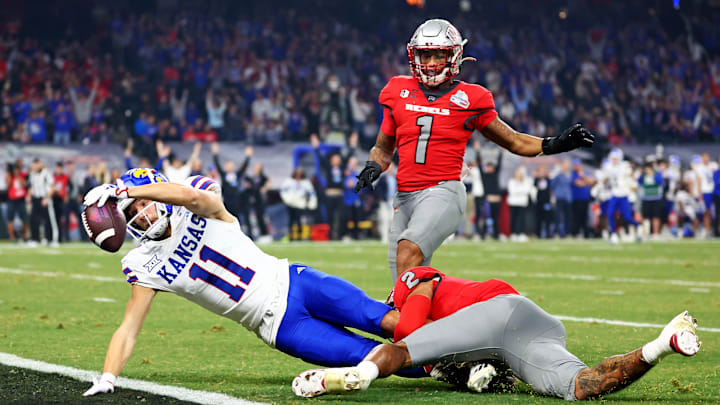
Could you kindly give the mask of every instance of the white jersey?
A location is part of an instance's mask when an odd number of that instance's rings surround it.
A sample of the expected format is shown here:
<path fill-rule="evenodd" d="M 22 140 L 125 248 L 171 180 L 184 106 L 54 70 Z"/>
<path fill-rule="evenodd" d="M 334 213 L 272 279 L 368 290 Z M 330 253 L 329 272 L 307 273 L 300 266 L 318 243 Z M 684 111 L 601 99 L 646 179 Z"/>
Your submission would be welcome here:
<path fill-rule="evenodd" d="M 612 196 L 610 182 L 605 180 L 607 174 L 604 168 L 595 171 L 595 178 L 597 179 L 597 183 L 592 187 L 591 191 L 591 195 L 595 198 L 600 202 L 604 202 L 609 200 Z"/>
<path fill-rule="evenodd" d="M 682 177 L 682 181 L 690 185 L 689 193 L 693 196 L 697 198 L 701 196 L 698 184 L 698 178 L 696 170 L 694 169 L 687 170 L 683 173 Z"/>
<path fill-rule="evenodd" d="M 183 207 L 173 207 L 170 223 L 172 232 L 169 238 L 158 241 L 145 241 L 126 255 L 122 260 L 123 271 L 129 283 L 158 290 L 171 292 L 190 300 L 213 312 L 238 322 L 255 333 L 269 345 L 274 346 L 277 331 L 286 309 L 289 284 L 289 265 L 286 259 L 278 259 L 263 252 L 242 232 L 237 221 L 231 223 L 197 216 Z"/>
<path fill-rule="evenodd" d="M 679 188 L 681 176 L 679 167 L 675 165 L 670 165 L 663 174 L 664 182 L 668 185 L 667 189 L 666 200 L 673 201 L 676 193 Z"/>
<path fill-rule="evenodd" d="M 696 219 L 697 213 L 701 211 L 698 201 L 685 190 L 681 190 L 677 192 L 675 199 L 675 208 L 680 214 L 692 219 Z"/>
<path fill-rule="evenodd" d="M 610 186 L 611 194 L 614 197 L 629 197 L 636 185 L 636 184 L 632 176 L 632 169 L 629 163 L 624 161 L 622 161 L 617 164 L 610 164 L 605 167 L 605 177 Z"/>
<path fill-rule="evenodd" d="M 714 179 L 713 177 L 714 173 L 718 168 L 717 162 L 709 162 L 708 165 L 701 163 L 693 167 L 693 170 L 700 179 L 700 189 L 701 193 L 706 194 L 713 193 L 714 189 Z"/>

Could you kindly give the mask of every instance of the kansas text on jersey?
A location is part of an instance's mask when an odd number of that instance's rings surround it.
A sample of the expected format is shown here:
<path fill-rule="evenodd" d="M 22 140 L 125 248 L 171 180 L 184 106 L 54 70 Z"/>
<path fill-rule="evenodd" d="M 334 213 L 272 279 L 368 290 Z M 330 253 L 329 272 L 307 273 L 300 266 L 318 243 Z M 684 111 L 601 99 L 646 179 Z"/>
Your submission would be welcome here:
<path fill-rule="evenodd" d="M 175 207 L 170 224 L 173 233 L 169 238 L 158 241 L 146 241 L 128 253 L 121 262 L 128 282 L 157 290 L 172 292 L 198 304 L 215 313 L 236 321 L 255 333 L 268 344 L 273 346 L 279 325 L 286 308 L 289 279 L 287 260 L 280 260 L 261 251 L 241 230 L 237 220 L 231 223 L 197 216 L 183 207 Z"/>

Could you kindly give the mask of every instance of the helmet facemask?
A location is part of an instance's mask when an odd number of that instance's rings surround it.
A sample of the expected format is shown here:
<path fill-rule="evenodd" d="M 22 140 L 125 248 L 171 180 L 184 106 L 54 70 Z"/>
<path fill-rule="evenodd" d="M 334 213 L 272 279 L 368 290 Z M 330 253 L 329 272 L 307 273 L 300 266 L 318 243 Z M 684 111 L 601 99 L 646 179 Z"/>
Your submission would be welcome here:
<path fill-rule="evenodd" d="M 459 73 L 459 64 L 457 61 L 458 57 L 462 55 L 462 46 L 449 46 L 417 45 L 408 47 L 408 55 L 413 75 L 417 78 L 424 84 L 430 87 L 435 87 L 455 76 Z M 426 64 L 422 63 L 422 57 L 424 52 L 435 52 L 445 55 L 440 58 L 443 62 L 435 64 Z"/>
<path fill-rule="evenodd" d="M 136 199 L 129 198 L 120 201 L 118 207 L 125 217 L 128 231 L 135 241 L 139 243 L 147 239 L 154 240 L 160 238 L 166 231 L 169 224 L 170 211 L 167 208 L 167 204 L 156 202 L 152 202 L 146 205 L 128 220 L 129 214 L 128 210 Z M 157 214 L 157 219 L 151 222 L 146 211 L 153 206 L 155 207 Z M 146 223 L 150 224 L 145 230 L 138 220 L 144 218 Z"/>

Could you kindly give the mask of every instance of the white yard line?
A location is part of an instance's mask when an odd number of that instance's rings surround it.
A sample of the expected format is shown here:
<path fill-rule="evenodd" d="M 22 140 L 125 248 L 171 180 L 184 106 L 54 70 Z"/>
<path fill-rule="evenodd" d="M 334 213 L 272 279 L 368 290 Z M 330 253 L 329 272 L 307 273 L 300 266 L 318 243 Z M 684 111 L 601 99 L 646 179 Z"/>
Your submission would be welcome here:
<path fill-rule="evenodd" d="M 76 279 L 90 280 L 104 282 L 121 282 L 125 281 L 124 278 L 120 277 L 115 278 L 111 277 L 97 276 L 85 274 L 54 272 L 50 272 L 34 271 L 0 267 L 0 273 L 38 276 L 47 277 L 67 277 Z"/>
<path fill-rule="evenodd" d="M 540 278 L 550 278 L 585 281 L 605 281 L 621 283 L 650 284 L 663 284 L 684 286 L 697 287 L 711 287 L 720 288 L 720 282 L 679 280 L 665 279 L 631 278 L 619 277 L 604 277 L 594 274 L 573 274 L 561 273 L 521 272 L 497 270 L 487 270 L 459 269 L 462 274 L 486 274 L 498 277 L 517 277 Z"/>
<path fill-rule="evenodd" d="M 541 278 L 558 278 L 574 280 L 580 280 L 599 281 L 604 280 L 602 277 L 591 275 L 555 273 L 525 273 L 494 271 L 476 271 L 464 269 L 460 271 L 463 273 L 480 274 L 490 274 L 498 276 L 507 276 L 511 277 L 522 276 Z M 125 281 L 121 277 L 116 278 L 69 273 L 47 272 L 32 271 L 0 267 L 0 273 L 31 275 L 47 277 L 56 277 L 63 276 L 78 279 L 84 279 L 105 282 L 120 282 Z M 667 280 L 660 280 L 633 278 L 617 278 L 613 277 L 605 280 L 617 282 L 632 283 L 640 283 L 651 284 L 655 283 L 688 286 L 715 287 L 720 287 L 720 283 L 707 282 L 703 281 Z M 592 318 L 578 318 L 559 315 L 554 315 L 562 320 L 595 323 L 603 323 L 628 326 L 662 328 L 666 325 L 629 322 L 617 320 L 607 320 Z M 720 328 L 697 328 L 700 330 L 711 332 L 720 332 Z M 618 291 L 603 291 L 609 294 L 618 294 Z"/>
<path fill-rule="evenodd" d="M 666 324 L 659 324 L 643 323 L 615 320 L 585 317 L 576 317 L 561 315 L 552 315 L 555 317 L 563 321 L 568 321 L 588 323 L 599 323 L 613 325 L 627 326 L 645 328 L 664 328 Z M 720 328 L 698 327 L 696 330 L 708 332 L 720 332 Z"/>
<path fill-rule="evenodd" d="M 214 392 L 203 391 L 174 386 L 158 384 L 146 381 L 120 377 L 115 385 L 121 387 L 179 399 L 206 405 L 214 404 L 223 405 L 268 405 L 264 403 L 250 401 Z M 12 354 L 0 352 L 0 363 L 10 366 L 23 368 L 46 373 L 54 373 L 69 377 L 74 379 L 91 383 L 93 377 L 99 376 L 100 372 L 84 370 L 28 359 L 22 358 Z M 78 392 L 78 402 L 81 398 L 82 392 Z"/>

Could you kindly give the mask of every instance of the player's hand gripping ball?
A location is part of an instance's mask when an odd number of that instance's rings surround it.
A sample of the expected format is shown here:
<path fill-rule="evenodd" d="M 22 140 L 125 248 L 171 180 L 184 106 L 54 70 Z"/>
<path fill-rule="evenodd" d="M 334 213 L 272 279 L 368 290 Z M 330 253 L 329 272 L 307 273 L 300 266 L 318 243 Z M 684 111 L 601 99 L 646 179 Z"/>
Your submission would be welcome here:
<path fill-rule="evenodd" d="M 126 233 L 126 221 L 124 216 L 117 208 L 116 200 L 110 198 L 99 208 L 98 203 L 94 203 L 85 207 L 82 213 L 82 222 L 90 240 L 104 250 L 111 252 L 115 252 L 120 249 L 125 239 Z"/>

